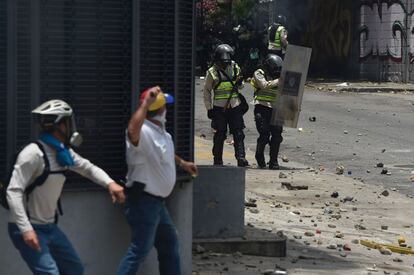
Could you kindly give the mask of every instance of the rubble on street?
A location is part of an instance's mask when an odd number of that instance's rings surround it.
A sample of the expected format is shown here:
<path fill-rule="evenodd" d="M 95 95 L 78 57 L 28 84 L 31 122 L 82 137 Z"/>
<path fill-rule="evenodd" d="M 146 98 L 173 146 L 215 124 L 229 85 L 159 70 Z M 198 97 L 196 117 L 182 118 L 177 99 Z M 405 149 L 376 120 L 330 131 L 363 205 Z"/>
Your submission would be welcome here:
<path fill-rule="evenodd" d="M 216 255 L 212 252 L 197 248 L 194 254 L 193 265 L 194 274 L 278 274 L 273 272 L 280 270 L 275 266 L 281 267 L 290 274 L 368 274 L 372 272 L 380 274 L 414 274 L 414 256 L 396 253 L 385 247 L 380 249 L 369 248 L 359 242 L 364 241 L 392 244 L 398 246 L 402 237 L 409 247 L 414 245 L 414 218 L 413 199 L 397 192 L 390 192 L 385 197 L 383 188 L 362 183 L 344 175 L 316 172 L 311 169 L 284 171 L 295 185 L 308 186 L 306 190 L 291 190 L 283 187 L 278 171 L 247 169 L 246 174 L 246 196 L 248 202 L 254 202 L 255 206 L 246 204 L 245 221 L 256 230 L 256 234 L 268 234 L 270 228 L 272 232 L 282 231 L 288 238 L 287 258 L 275 258 L 245 255 Z M 338 197 L 330 196 L 337 191 Z"/>

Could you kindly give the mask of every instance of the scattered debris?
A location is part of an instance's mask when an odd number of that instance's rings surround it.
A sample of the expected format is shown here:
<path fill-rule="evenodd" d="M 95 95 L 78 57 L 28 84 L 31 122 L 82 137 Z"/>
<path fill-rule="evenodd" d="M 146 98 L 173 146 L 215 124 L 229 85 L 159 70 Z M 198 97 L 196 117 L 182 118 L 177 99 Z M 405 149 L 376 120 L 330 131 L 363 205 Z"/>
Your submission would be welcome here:
<path fill-rule="evenodd" d="M 384 166 L 384 164 L 380 162 L 381 163 L 377 163 L 376 167 L 379 168 L 383 168 Z"/>
<path fill-rule="evenodd" d="M 345 170 L 344 166 L 338 165 L 336 168 L 336 174 L 338 175 L 342 175 L 344 172 L 344 168 Z"/>
<path fill-rule="evenodd" d="M 344 134 L 348 134 L 348 131 L 346 130 L 344 130 Z"/>
<path fill-rule="evenodd" d="M 335 193 L 334 191 L 331 195 L 332 198 L 338 198 L 339 194 L 339 193 L 335 191 Z"/>
<path fill-rule="evenodd" d="M 279 174 L 279 178 L 284 179 L 289 177 L 285 174 L 286 173 L 281 172 Z"/>
<path fill-rule="evenodd" d="M 381 174 L 385 174 L 384 175 L 388 174 L 388 170 L 384 168 L 383 170 L 382 168 Z"/>
<path fill-rule="evenodd" d="M 312 237 L 316 235 L 312 232 L 308 231 L 307 231 L 304 233 L 305 236 Z"/>
<path fill-rule="evenodd" d="M 335 244 L 330 244 L 326 247 L 329 249 L 336 249 L 337 247 L 337 245 Z"/>
<path fill-rule="evenodd" d="M 388 230 L 388 226 L 386 225 L 381 225 L 381 229 L 384 230 Z"/>
<path fill-rule="evenodd" d="M 281 160 L 282 158 L 282 161 L 286 163 L 290 161 L 289 160 L 286 155 L 282 155 Z"/>
<path fill-rule="evenodd" d="M 351 247 L 347 244 L 346 243 L 343 247 L 344 250 L 347 251 L 351 251 Z"/>
<path fill-rule="evenodd" d="M 206 135 L 204 134 L 200 134 L 200 138 L 206 138 Z"/>
<path fill-rule="evenodd" d="M 309 121 L 314 122 L 316 121 L 316 117 L 314 115 L 313 117 L 309 117 Z"/>
<path fill-rule="evenodd" d="M 300 186 L 299 185 L 297 186 L 293 186 L 291 183 L 283 182 L 281 183 L 282 187 L 284 187 L 289 190 L 308 190 L 308 186 L 304 185 Z"/>
<path fill-rule="evenodd" d="M 392 251 L 391 250 L 387 248 L 381 247 L 379 250 L 381 254 L 386 255 L 392 255 Z"/>
<path fill-rule="evenodd" d="M 249 209 L 250 213 L 257 214 L 260 212 L 257 208 L 252 208 L 254 209 Z"/>
<path fill-rule="evenodd" d="M 346 196 L 343 200 L 342 198 L 342 202 L 352 202 L 354 199 L 354 197 Z"/>
<path fill-rule="evenodd" d="M 386 197 L 389 196 L 389 191 L 387 190 L 385 190 L 380 194 Z"/>

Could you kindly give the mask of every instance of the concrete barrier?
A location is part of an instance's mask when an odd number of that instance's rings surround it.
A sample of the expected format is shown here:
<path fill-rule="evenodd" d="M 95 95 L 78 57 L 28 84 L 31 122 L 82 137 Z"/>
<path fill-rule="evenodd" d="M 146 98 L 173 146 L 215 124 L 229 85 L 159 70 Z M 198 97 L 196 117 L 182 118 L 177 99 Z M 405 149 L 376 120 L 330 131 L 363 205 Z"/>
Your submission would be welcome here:
<path fill-rule="evenodd" d="M 59 222 L 60 227 L 67 235 L 80 255 L 85 267 L 85 275 L 114 275 L 120 261 L 127 249 L 130 239 L 130 232 L 120 206 L 115 207 L 111 204 L 109 196 L 103 189 L 93 191 L 76 191 L 64 192 L 62 199 L 64 213 Z M 173 193 L 168 200 L 168 206 L 178 231 L 179 237 L 182 266 L 184 275 L 191 275 L 192 217 L 192 183 L 178 183 Z M 0 275 L 25 275 L 31 273 L 10 241 L 7 231 L 8 212 L 0 207 L 0 248 L 2 252 L 0 259 Z M 138 274 L 143 275 L 158 275 L 158 263 L 155 250 L 154 249 L 143 265 Z"/>
<path fill-rule="evenodd" d="M 199 166 L 199 176 L 194 180 L 193 217 L 193 230 L 194 238 L 219 238 L 240 237 L 244 235 L 244 209 L 245 187 L 245 169 L 243 168 L 228 166 Z"/>

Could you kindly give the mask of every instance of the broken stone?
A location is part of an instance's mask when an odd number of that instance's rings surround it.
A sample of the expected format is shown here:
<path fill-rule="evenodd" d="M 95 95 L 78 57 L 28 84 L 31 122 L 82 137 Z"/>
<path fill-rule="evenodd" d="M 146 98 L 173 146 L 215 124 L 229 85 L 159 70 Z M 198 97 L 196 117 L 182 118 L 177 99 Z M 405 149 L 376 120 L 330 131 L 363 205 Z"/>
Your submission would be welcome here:
<path fill-rule="evenodd" d="M 281 183 L 282 187 L 284 187 L 289 190 L 308 190 L 308 186 L 305 185 L 301 186 L 295 186 L 290 183 L 284 182 Z"/>
<path fill-rule="evenodd" d="M 346 196 L 343 200 L 343 202 L 352 202 L 354 199 L 354 197 L 348 196 Z"/>
<path fill-rule="evenodd" d="M 333 192 L 331 195 L 332 198 L 338 198 L 339 194 L 338 192 Z"/>
<path fill-rule="evenodd" d="M 384 255 L 392 255 L 392 251 L 389 249 L 382 247 L 380 249 L 380 253 Z"/>
<path fill-rule="evenodd" d="M 381 225 L 381 229 L 384 230 L 388 230 L 388 226 L 386 225 Z"/>
<path fill-rule="evenodd" d="M 254 209 L 249 209 L 249 212 L 254 214 L 258 214 L 260 211 L 256 208 L 252 208 Z"/>
<path fill-rule="evenodd" d="M 271 275 L 275 274 L 275 270 L 271 269 L 268 269 L 266 270 L 261 274 L 266 275 Z"/>
<path fill-rule="evenodd" d="M 257 207 L 257 204 L 249 201 L 247 201 L 243 204 L 247 207 Z"/>
<path fill-rule="evenodd" d="M 288 178 L 288 177 L 285 173 L 281 172 L 279 174 L 279 178 L 284 179 L 284 178 Z"/>
<path fill-rule="evenodd" d="M 302 236 L 297 234 L 295 234 L 292 236 L 296 239 L 302 239 Z"/>
<path fill-rule="evenodd" d="M 240 252 L 238 251 L 233 254 L 234 257 L 238 257 L 239 258 L 243 256 L 244 255 Z"/>
<path fill-rule="evenodd" d="M 351 251 L 351 247 L 347 244 L 346 243 L 343 247 L 344 250 L 347 251 Z"/>
<path fill-rule="evenodd" d="M 403 260 L 402 259 L 397 257 L 398 258 L 394 258 L 393 261 L 396 262 L 403 262 Z"/>
<path fill-rule="evenodd" d="M 389 191 L 388 190 L 384 190 L 381 194 L 386 197 L 389 196 Z"/>
<path fill-rule="evenodd" d="M 352 209 L 353 211 L 357 211 L 359 209 L 357 207 L 353 207 Z"/>
<path fill-rule="evenodd" d="M 388 170 L 384 168 L 383 170 L 382 168 L 381 174 L 386 175 L 388 172 Z"/>
<path fill-rule="evenodd" d="M 289 160 L 286 155 L 283 155 L 281 158 L 284 163 L 285 161 L 285 163 L 289 162 Z"/>
<path fill-rule="evenodd" d="M 343 258 L 347 257 L 347 254 L 345 252 L 341 252 L 339 255 L 342 257 L 345 257 Z"/>
<path fill-rule="evenodd" d="M 355 227 L 357 230 L 366 230 L 366 227 L 361 224 L 356 224 Z"/>
<path fill-rule="evenodd" d="M 344 130 L 344 134 L 348 134 L 348 131 L 346 130 Z"/>
<path fill-rule="evenodd" d="M 309 117 L 309 121 L 314 122 L 316 121 L 316 117 L 314 115 L 313 117 Z"/>
<path fill-rule="evenodd" d="M 384 164 L 380 162 L 381 163 L 377 163 L 376 167 L 381 168 L 385 167 L 384 166 Z"/>
<path fill-rule="evenodd" d="M 338 219 L 340 219 L 342 216 L 340 214 L 335 214 L 330 216 L 333 218 Z"/>
<path fill-rule="evenodd" d="M 303 234 L 306 236 L 311 237 L 316 235 L 312 232 L 308 231 L 307 231 Z"/>
<path fill-rule="evenodd" d="M 359 244 L 359 240 L 355 239 L 351 241 L 353 242 L 351 243 L 355 244 Z"/>
<path fill-rule="evenodd" d="M 335 244 L 330 244 L 326 247 L 329 249 L 336 249 L 337 247 L 337 245 Z"/>
<path fill-rule="evenodd" d="M 338 232 L 335 234 L 335 238 L 342 238 L 340 239 L 344 238 L 344 234 L 340 232 Z"/>
<path fill-rule="evenodd" d="M 300 215 L 301 214 L 300 211 L 296 210 L 291 212 L 295 214 L 297 215 Z"/>
<path fill-rule="evenodd" d="M 336 169 L 336 174 L 338 175 L 342 175 L 344 172 L 344 168 L 345 170 L 344 166 L 337 166 Z"/>
<path fill-rule="evenodd" d="M 245 266 L 248 268 L 257 268 L 257 266 L 252 264 L 246 264 Z"/>
<path fill-rule="evenodd" d="M 328 227 L 331 228 L 336 228 L 336 225 L 330 224 L 328 224 Z"/>

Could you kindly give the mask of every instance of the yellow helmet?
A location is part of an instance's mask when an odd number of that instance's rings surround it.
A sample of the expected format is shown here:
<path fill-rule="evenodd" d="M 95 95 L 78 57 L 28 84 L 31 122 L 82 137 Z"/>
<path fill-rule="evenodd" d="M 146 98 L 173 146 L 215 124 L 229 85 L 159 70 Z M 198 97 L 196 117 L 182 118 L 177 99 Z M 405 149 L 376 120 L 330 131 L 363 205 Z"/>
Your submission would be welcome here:
<path fill-rule="evenodd" d="M 149 106 L 148 110 L 150 111 L 154 111 L 159 109 L 165 105 L 166 104 L 172 104 L 174 101 L 174 99 L 172 95 L 165 93 L 161 92 L 159 93 L 158 94 L 156 100 Z M 141 94 L 140 99 L 141 104 L 149 91 L 149 89 L 145 89 Z"/>

